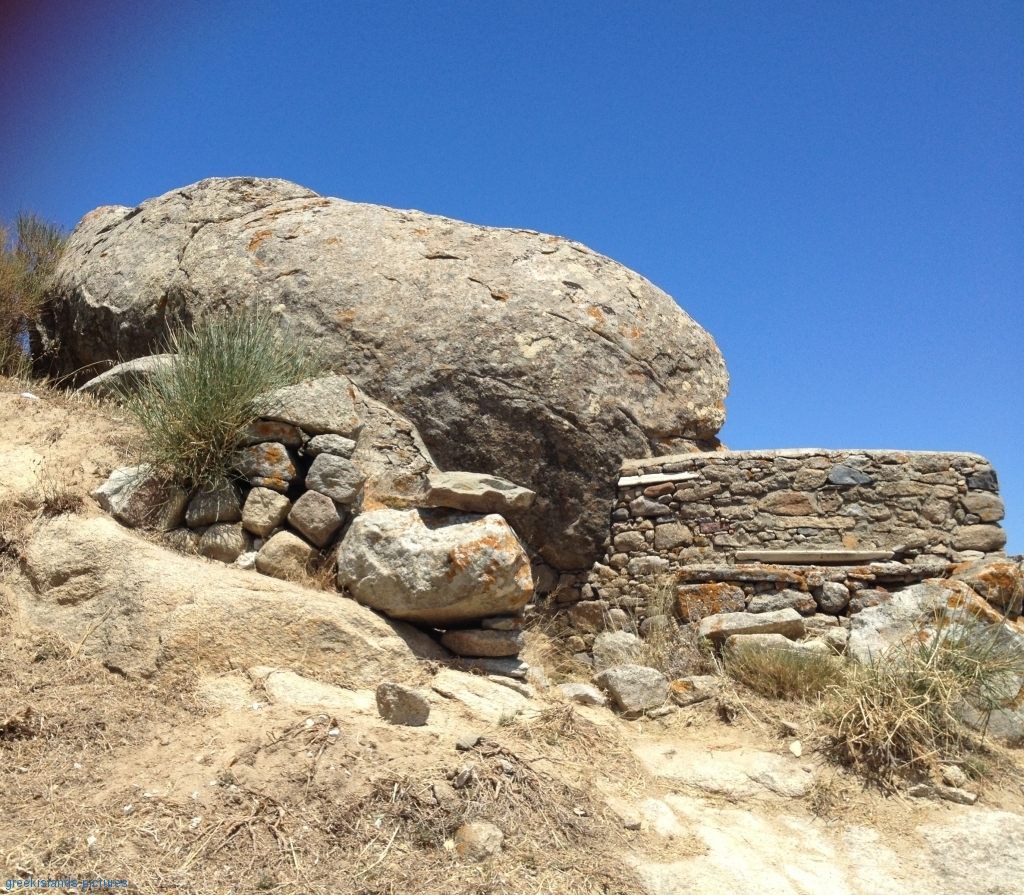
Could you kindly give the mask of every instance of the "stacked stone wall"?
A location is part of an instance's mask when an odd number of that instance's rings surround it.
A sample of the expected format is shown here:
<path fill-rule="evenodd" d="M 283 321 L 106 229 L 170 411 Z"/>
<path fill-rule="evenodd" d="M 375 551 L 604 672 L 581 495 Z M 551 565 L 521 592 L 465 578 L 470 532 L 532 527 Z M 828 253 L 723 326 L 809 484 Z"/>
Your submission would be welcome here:
<path fill-rule="evenodd" d="M 631 613 L 634 628 L 670 603 L 684 622 L 723 612 L 765 612 L 787 607 L 807 616 L 844 617 L 885 600 L 892 591 L 922 580 L 950 575 L 958 563 L 1001 551 L 1007 539 L 998 521 L 1004 516 L 995 469 L 981 456 L 966 453 L 803 449 L 694 453 L 624 462 L 603 561 L 595 564 L 578 594 L 564 592 L 562 600 L 583 600 L 570 610 L 570 618 L 608 617 L 612 608 Z"/>

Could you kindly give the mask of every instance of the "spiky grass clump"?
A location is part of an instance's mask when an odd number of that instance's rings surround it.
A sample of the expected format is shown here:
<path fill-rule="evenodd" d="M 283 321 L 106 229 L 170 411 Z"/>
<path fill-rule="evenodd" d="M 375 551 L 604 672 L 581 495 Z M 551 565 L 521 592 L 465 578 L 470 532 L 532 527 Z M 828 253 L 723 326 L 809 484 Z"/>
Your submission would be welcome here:
<path fill-rule="evenodd" d="M 845 683 L 847 673 L 843 661 L 837 657 L 809 651 L 791 649 L 745 648 L 729 656 L 725 663 L 726 672 L 733 678 L 761 695 L 776 699 L 805 700 L 817 698 L 831 688 L 840 687 Z"/>
<path fill-rule="evenodd" d="M 831 749 L 838 759 L 883 782 L 890 782 L 896 773 L 929 772 L 940 762 L 959 759 L 978 749 L 980 736 L 963 722 L 967 713 L 981 719 L 981 733 L 993 711 L 1011 704 L 1018 695 L 1024 675 L 1024 651 L 997 625 L 986 624 L 965 612 L 955 618 L 940 618 L 935 629 L 909 641 L 909 645 L 888 651 L 869 665 L 852 668 L 845 684 L 834 689 L 824 703 L 825 716 L 835 730 Z"/>
<path fill-rule="evenodd" d="M 323 366 L 310 342 L 282 332 L 277 317 L 261 309 L 216 315 L 190 327 L 171 332 L 161 350 L 176 356 L 175 360 L 132 388 L 124 387 L 118 395 L 143 432 L 141 459 L 164 477 L 187 489 L 211 486 L 230 477 L 231 458 L 239 447 L 244 429 L 256 420 L 255 398 L 269 390 L 296 383 L 322 372 Z"/>
<path fill-rule="evenodd" d="M 32 213 L 19 213 L 12 230 L 0 224 L 0 374 L 16 378 L 27 378 L 30 366 L 24 344 L 29 328 L 37 318 L 44 303 L 46 291 L 65 244 L 65 238 L 61 228 L 46 223 Z"/>

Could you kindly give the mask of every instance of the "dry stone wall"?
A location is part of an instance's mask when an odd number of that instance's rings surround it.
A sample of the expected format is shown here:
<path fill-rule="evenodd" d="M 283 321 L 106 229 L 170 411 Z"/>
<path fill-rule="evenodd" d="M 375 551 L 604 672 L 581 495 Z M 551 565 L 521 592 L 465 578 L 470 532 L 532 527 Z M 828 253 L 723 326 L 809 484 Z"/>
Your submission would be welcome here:
<path fill-rule="evenodd" d="M 924 552 L 995 551 L 1005 546 L 1005 533 L 996 523 L 1004 516 L 996 473 L 985 458 L 968 453 L 826 450 L 806 449 L 701 453 L 625 462 L 619 483 L 618 498 L 612 517 L 612 543 L 606 560 L 614 567 L 624 565 L 635 555 L 655 556 L 679 562 L 763 560 L 774 552 L 860 551 L 877 554 L 873 559 Z"/>
<path fill-rule="evenodd" d="M 966 453 L 802 449 L 695 453 L 624 462 L 605 557 L 595 565 L 578 593 L 562 591 L 563 601 L 582 600 L 569 613 L 585 629 L 590 617 L 608 620 L 613 609 L 630 613 L 637 628 L 654 613 L 666 611 L 666 594 L 680 620 L 694 622 L 718 613 L 795 611 L 802 616 L 844 617 L 886 600 L 893 591 L 922 580 L 954 574 L 957 564 L 1001 551 L 1006 542 L 996 472 L 984 457 Z"/>

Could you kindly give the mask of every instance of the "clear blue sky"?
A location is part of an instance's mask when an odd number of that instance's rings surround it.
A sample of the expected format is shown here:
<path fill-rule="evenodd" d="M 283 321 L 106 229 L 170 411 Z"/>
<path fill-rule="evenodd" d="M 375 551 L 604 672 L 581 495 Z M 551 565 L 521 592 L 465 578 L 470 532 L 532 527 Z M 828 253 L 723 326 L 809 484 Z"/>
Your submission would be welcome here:
<path fill-rule="evenodd" d="M 327 195 L 434 212 L 485 224 L 526 227 L 573 237 L 641 272 L 669 293 L 715 336 L 733 377 L 723 438 L 733 448 L 804 446 L 968 450 L 989 456 L 1000 474 L 1012 552 L 1024 549 L 1024 2 L 1010 2 L 513 2 L 346 2 L 0 0 L 0 217 L 28 208 L 70 226 L 97 204 L 131 204 L 210 175 L 257 175 L 289 178 Z"/>

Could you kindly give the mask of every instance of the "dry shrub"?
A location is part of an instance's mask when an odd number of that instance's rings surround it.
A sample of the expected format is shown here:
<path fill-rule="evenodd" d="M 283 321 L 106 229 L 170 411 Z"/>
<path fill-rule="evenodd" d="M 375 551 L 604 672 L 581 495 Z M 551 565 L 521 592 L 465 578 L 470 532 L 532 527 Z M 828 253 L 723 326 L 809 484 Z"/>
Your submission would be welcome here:
<path fill-rule="evenodd" d="M 725 662 L 725 671 L 734 679 L 760 694 L 774 699 L 804 700 L 816 698 L 831 688 L 842 686 L 846 679 L 846 669 L 842 660 L 836 657 L 805 650 L 769 648 L 744 648 L 729 656 Z"/>
<path fill-rule="evenodd" d="M 22 379 L 29 377 L 30 365 L 25 349 L 28 333 L 42 309 L 47 288 L 64 247 L 65 237 L 59 226 L 47 224 L 32 213 L 20 213 L 16 218 L 13 230 L 0 225 L 0 374 Z"/>
<path fill-rule="evenodd" d="M 1009 705 L 1019 692 L 1024 674 L 1024 652 L 995 625 L 986 625 L 966 613 L 954 619 L 942 618 L 934 630 L 909 639 L 903 646 L 889 650 L 869 665 L 852 667 L 844 683 L 830 691 L 823 706 L 825 717 L 835 730 L 829 746 L 834 757 L 888 786 L 896 774 L 925 774 L 943 762 L 960 760 L 981 749 L 985 729 L 979 734 L 964 724 L 965 711 L 979 715 L 985 724 L 995 709 Z"/>
<path fill-rule="evenodd" d="M 84 497 L 67 480 L 63 475 L 58 476 L 44 475 L 40 482 L 40 493 L 42 500 L 42 511 L 45 516 L 53 517 L 63 514 L 74 514 L 81 510 L 84 503 Z"/>
<path fill-rule="evenodd" d="M 664 583 L 654 589 L 647 601 L 647 618 L 660 617 L 665 620 L 662 624 L 650 627 L 648 631 L 641 635 L 639 629 L 633 631 L 643 640 L 639 663 L 659 670 L 670 679 L 690 676 L 721 673 L 721 669 L 715 657 L 713 647 L 710 643 L 699 636 L 696 625 L 684 625 L 679 622 L 676 611 L 675 585 Z"/>

